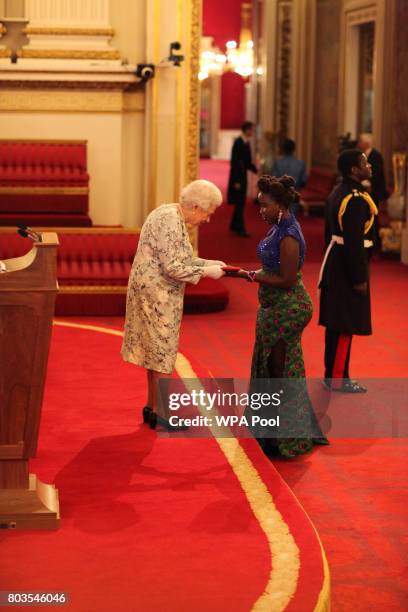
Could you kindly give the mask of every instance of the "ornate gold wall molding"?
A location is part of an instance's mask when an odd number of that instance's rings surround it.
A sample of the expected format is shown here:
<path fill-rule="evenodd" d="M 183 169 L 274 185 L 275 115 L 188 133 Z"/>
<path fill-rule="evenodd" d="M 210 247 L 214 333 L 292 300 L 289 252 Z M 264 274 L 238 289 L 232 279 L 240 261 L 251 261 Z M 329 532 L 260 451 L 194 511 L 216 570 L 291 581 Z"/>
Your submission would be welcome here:
<path fill-rule="evenodd" d="M 112 234 L 125 235 L 131 234 L 137 235 L 141 233 L 141 228 L 111 227 L 106 227 L 102 226 L 98 227 L 71 227 L 73 226 L 66 227 L 62 226 L 54 227 L 47 226 L 49 227 L 36 227 L 36 232 L 54 232 L 62 234 L 82 234 L 87 235 Z M 0 226 L 0 234 L 14 234 L 16 231 L 15 226 Z M 74 141 L 66 141 L 69 142 L 76 142 Z"/>
<path fill-rule="evenodd" d="M 11 57 L 11 51 L 9 48 L 3 47 L 4 48 L 0 48 L 0 58 L 7 58 Z"/>
<path fill-rule="evenodd" d="M 356 25 L 366 23 L 371 21 L 375 21 L 377 17 L 377 6 L 372 6 L 365 9 L 357 10 L 350 10 L 352 9 L 347 10 L 346 15 L 347 25 Z"/>
<path fill-rule="evenodd" d="M 288 136 L 290 123 L 290 104 L 291 82 L 292 47 L 293 15 L 293 6 L 291 0 L 281 0 L 278 5 L 278 80 L 279 86 L 277 90 L 277 113 L 276 124 L 278 128 L 279 135 L 282 140 Z"/>
<path fill-rule="evenodd" d="M 189 0 L 188 3 L 188 45 L 187 49 L 188 67 L 188 122 L 186 152 L 185 183 L 189 182 L 197 178 L 198 172 L 199 146 L 199 122 L 200 100 L 200 84 L 198 79 L 200 46 L 201 36 L 202 0 Z"/>
<path fill-rule="evenodd" d="M 112 37 L 115 33 L 112 28 L 81 28 L 49 27 L 29 27 L 24 28 L 23 32 L 28 35 L 60 35 L 65 36 L 69 35 L 88 36 L 99 36 Z"/>
<path fill-rule="evenodd" d="M 59 289 L 59 293 L 66 294 L 127 294 L 127 286 L 109 285 L 64 285 L 60 284 Z"/>
<path fill-rule="evenodd" d="M 62 50 L 54 49 L 32 49 L 28 47 L 23 47 L 18 53 L 18 57 L 25 58 L 60 59 L 90 59 L 119 60 L 121 56 L 118 50 L 93 50 L 61 49 Z"/>
<path fill-rule="evenodd" d="M 144 112 L 145 102 L 143 93 L 125 94 L 119 91 L 54 91 L 0 90 L 0 112 L 70 112 L 111 113 L 134 112 Z"/>
<path fill-rule="evenodd" d="M 391 85 L 393 54 L 393 16 L 395 8 L 395 0 L 344 0 L 342 6 L 340 49 L 339 90 L 338 105 L 338 119 L 339 133 L 351 132 L 353 137 L 357 136 L 358 127 L 357 116 L 357 108 L 359 92 L 359 77 L 355 64 L 355 58 L 358 58 L 359 46 L 359 26 L 372 21 L 375 25 L 375 57 L 373 78 L 374 86 L 374 102 L 373 125 L 372 130 L 376 147 L 380 149 L 389 163 L 390 151 L 389 137 L 390 111 L 389 94 Z"/>
<path fill-rule="evenodd" d="M 136 93 L 126 93 L 128 92 L 122 94 L 122 108 L 123 112 L 136 112 L 134 113 L 144 112 L 145 108 L 145 97 L 144 93 L 140 92 Z"/>
<path fill-rule="evenodd" d="M 186 157 L 185 162 L 184 182 L 188 183 L 198 178 L 199 151 L 200 107 L 200 83 L 198 79 L 200 52 L 200 48 L 202 29 L 202 0 L 188 0 L 188 32 L 187 47 L 188 69 L 187 75 L 188 93 L 187 138 L 185 153 Z M 194 252 L 198 252 L 198 229 L 190 226 L 188 228 L 190 240 L 192 244 Z"/>
<path fill-rule="evenodd" d="M 7 186 L 9 187 L 0 187 L 0 194 L 11 194 L 16 195 L 16 194 L 59 195 L 86 195 L 89 193 L 89 189 L 86 187 L 38 187 L 32 186 L 20 187 Z"/>

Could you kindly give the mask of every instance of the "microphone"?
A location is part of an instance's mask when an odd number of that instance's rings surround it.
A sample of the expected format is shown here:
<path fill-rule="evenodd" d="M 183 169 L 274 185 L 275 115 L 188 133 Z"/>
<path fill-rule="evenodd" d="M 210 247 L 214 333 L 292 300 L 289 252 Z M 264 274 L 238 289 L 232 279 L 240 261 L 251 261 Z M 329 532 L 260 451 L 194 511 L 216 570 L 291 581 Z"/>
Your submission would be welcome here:
<path fill-rule="evenodd" d="M 26 225 L 22 224 L 18 224 L 17 227 L 20 228 L 16 231 L 20 236 L 31 239 L 34 242 L 40 242 L 43 240 L 42 239 L 41 235 L 27 227 Z"/>

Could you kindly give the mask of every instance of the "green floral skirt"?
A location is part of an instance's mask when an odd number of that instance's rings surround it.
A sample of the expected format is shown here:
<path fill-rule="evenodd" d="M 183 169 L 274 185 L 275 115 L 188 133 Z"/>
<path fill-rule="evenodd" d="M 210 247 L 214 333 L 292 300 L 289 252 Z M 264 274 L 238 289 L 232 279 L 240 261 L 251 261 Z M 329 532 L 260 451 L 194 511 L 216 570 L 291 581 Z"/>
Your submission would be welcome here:
<path fill-rule="evenodd" d="M 270 379 L 271 375 L 269 362 L 272 349 L 281 339 L 285 344 L 285 357 L 281 382 L 286 384 L 286 392 L 282 396 L 282 402 L 279 410 L 281 427 L 290 434 L 291 426 L 297 436 L 285 438 L 257 438 L 266 454 L 291 457 L 311 451 L 314 444 L 329 444 L 318 427 L 307 389 L 301 339 L 302 332 L 312 318 L 313 308 L 310 297 L 303 284 L 300 271 L 298 272 L 296 284 L 289 290 L 274 288 L 262 283 L 259 289 L 259 299 L 260 307 L 257 314 L 256 329 L 256 337 L 252 360 L 251 379 Z M 317 433 L 316 437 L 310 437 L 310 431 Z M 285 396 L 287 410 L 285 419 Z"/>

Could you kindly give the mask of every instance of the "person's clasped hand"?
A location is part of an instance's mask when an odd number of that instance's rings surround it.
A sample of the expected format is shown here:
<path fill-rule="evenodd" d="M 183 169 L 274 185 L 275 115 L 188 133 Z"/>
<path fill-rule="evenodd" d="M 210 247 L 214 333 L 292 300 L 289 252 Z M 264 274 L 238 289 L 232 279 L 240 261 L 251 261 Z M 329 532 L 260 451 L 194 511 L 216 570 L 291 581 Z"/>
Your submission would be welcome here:
<path fill-rule="evenodd" d="M 214 265 L 223 267 L 226 266 L 226 263 L 220 260 L 209 260 L 209 263 L 206 264 L 206 267 L 210 266 L 214 266 Z"/>
<path fill-rule="evenodd" d="M 217 280 L 224 276 L 226 274 L 225 273 L 220 265 L 211 265 L 209 266 L 205 266 L 203 269 L 203 277 L 213 278 L 211 279 Z"/>

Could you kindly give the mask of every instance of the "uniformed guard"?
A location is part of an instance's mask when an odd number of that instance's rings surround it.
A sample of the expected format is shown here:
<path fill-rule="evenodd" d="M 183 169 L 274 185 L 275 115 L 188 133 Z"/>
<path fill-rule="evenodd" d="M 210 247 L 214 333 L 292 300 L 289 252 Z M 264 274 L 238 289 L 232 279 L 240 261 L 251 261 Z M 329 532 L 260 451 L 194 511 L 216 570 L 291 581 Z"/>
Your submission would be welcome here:
<path fill-rule="evenodd" d="M 325 340 L 325 385 L 333 391 L 352 393 L 363 393 L 368 390 L 349 377 L 349 366 L 352 335 L 368 335 L 372 334 L 370 296 L 369 263 L 374 244 L 374 219 L 378 212 L 375 203 L 361 184 L 363 180 L 371 178 L 371 167 L 367 160 L 366 155 L 358 149 L 350 149 L 342 152 L 338 157 L 337 164 L 342 180 L 335 186 L 326 203 L 325 216 L 325 234 L 327 249 L 322 266 L 319 280 L 320 294 L 320 309 L 319 324 L 326 327 Z"/>

